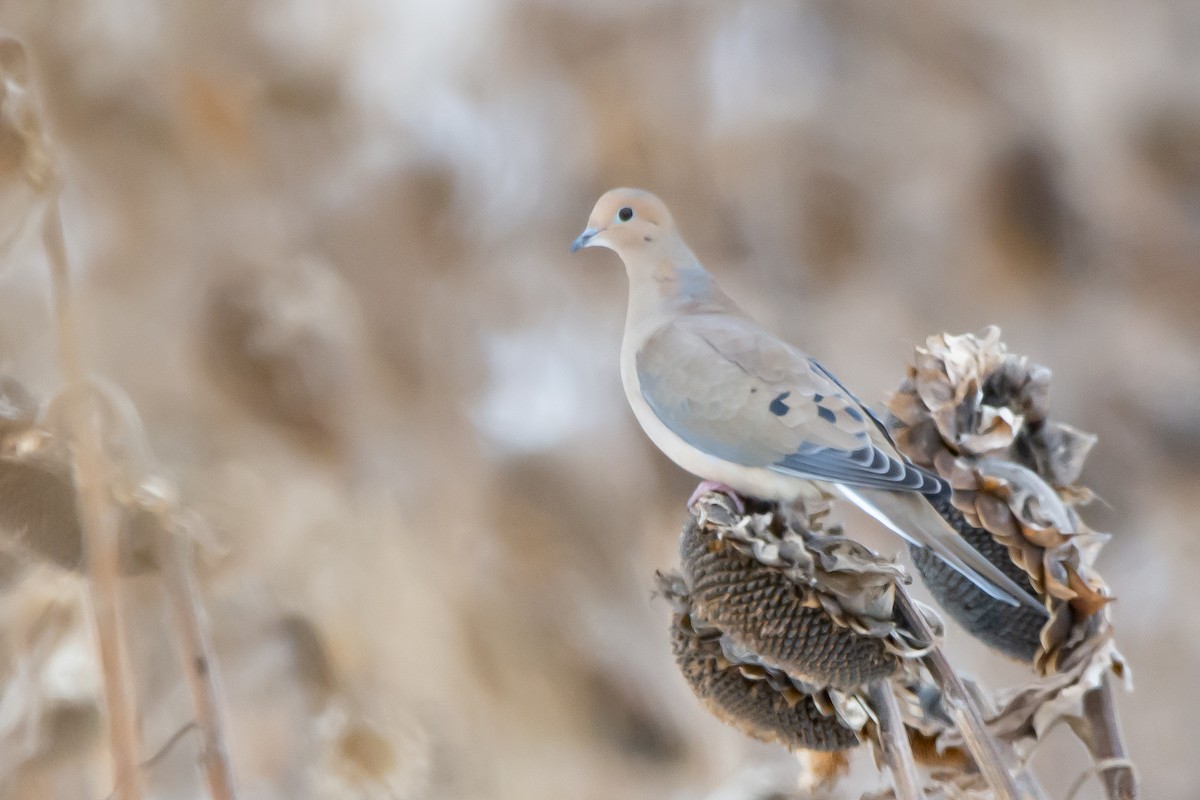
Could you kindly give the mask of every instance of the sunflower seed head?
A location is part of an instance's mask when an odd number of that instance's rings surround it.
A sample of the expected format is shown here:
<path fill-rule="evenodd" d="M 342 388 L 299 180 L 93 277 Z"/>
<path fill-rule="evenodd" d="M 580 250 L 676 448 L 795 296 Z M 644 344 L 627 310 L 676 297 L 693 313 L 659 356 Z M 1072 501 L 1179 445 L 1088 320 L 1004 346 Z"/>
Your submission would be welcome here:
<path fill-rule="evenodd" d="M 914 561 L 942 606 L 977 637 L 1001 651 L 1031 663 L 1040 677 L 1017 691 L 998 697 L 998 710 L 990 724 L 1012 742 L 1032 742 L 1059 719 L 1080 717 L 1084 694 L 1101 686 L 1108 673 L 1128 680 L 1128 668 L 1115 646 L 1108 607 L 1113 595 L 1091 565 L 1107 536 L 1088 529 L 1076 509 L 1092 495 L 1076 483 L 1096 437 L 1049 418 L 1050 371 L 1006 350 L 995 327 L 978 335 L 937 335 L 918 348 L 903 385 L 888 399 L 889 423 L 898 446 L 907 457 L 947 479 L 954 490 L 952 506 L 941 509 L 945 517 L 987 558 L 1042 597 L 1049 615 L 1040 620 L 994 603 L 923 553 L 914 553 Z M 955 744 L 958 740 L 948 732 L 938 742 Z"/>

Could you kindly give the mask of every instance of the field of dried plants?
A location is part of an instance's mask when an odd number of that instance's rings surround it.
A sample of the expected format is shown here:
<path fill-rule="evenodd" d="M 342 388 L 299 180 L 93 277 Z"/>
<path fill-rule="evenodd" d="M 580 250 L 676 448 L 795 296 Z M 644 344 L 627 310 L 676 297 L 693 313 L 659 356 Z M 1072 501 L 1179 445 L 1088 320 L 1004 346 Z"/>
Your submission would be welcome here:
<path fill-rule="evenodd" d="M 1185 0 L 1081 4 L 924 0 L 901 7 L 855 0 L 694 4 L 670 0 L 392 0 L 204 2 L 1 1 L 0 191 L 0 798 L 101 798 L 138 782 L 148 798 L 201 798 L 226 780 L 204 731 L 219 722 L 240 798 L 760 798 L 793 796 L 798 764 L 781 749 L 754 743 L 705 714 L 671 662 L 668 603 L 654 597 L 654 570 L 673 566 L 692 482 L 646 442 L 626 406 L 617 370 L 626 280 L 610 254 L 566 254 L 597 195 L 613 185 L 643 185 L 668 200 L 695 250 L 751 312 L 825 361 L 874 406 L 901 384 L 914 345 L 933 334 L 1000 326 L 1010 348 L 1052 368 L 1054 416 L 1100 436 L 1081 480 L 1100 497 L 1083 512 L 1092 527 L 1113 534 L 1097 566 L 1115 592 L 1114 624 L 1137 691 L 1117 697 L 1146 798 L 1192 800 L 1197 788 L 1194 720 L 1200 716 L 1200 614 L 1189 605 L 1200 561 L 1200 6 Z M 1089 763 L 1073 737 L 1060 730 L 1033 757 L 1049 797 L 1062 798 Z M 1024 674 L 951 628 L 946 649 L 959 668 L 997 686 Z M 863 517 L 837 510 L 855 536 L 887 553 L 901 548 Z M 109 751 L 123 749 L 138 775 L 118 780 Z M 102 708 L 114 691 L 128 701 L 114 728 Z M 869 762 L 855 770 L 863 792 L 881 786 Z M 65 436 L 77 430 L 75 488 Z"/>

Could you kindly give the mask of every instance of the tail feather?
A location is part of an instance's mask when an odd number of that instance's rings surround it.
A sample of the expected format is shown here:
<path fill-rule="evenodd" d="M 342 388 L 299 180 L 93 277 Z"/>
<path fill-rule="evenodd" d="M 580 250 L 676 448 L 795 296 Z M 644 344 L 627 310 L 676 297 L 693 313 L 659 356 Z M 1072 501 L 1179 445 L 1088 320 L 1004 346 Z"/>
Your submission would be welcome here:
<path fill-rule="evenodd" d="M 1045 606 L 978 552 L 956 532 L 922 495 L 911 492 L 898 492 L 839 485 L 838 490 L 857 506 L 907 541 L 930 550 L 991 597 L 1014 606 L 1022 604 L 1044 611 Z"/>

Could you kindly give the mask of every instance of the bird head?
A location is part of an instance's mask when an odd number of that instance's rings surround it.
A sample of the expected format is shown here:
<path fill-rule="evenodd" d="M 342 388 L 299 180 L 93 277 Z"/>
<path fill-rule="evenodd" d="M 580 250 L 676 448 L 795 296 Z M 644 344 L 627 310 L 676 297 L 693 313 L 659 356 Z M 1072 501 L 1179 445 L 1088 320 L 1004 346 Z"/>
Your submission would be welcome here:
<path fill-rule="evenodd" d="M 663 202 L 647 191 L 629 188 L 619 188 L 605 192 L 594 206 L 585 229 L 571 244 L 571 253 L 585 247 L 600 246 L 609 248 L 627 261 L 626 256 L 642 250 L 655 250 L 672 243 L 678 236 L 673 219 Z"/>

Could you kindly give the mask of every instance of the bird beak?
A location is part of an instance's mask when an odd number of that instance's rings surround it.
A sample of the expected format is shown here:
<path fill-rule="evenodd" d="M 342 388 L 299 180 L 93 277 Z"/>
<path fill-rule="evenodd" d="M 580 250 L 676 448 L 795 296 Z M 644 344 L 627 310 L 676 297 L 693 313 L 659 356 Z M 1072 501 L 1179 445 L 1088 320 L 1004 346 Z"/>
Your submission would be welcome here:
<path fill-rule="evenodd" d="M 588 227 L 573 241 L 570 247 L 570 252 L 574 253 L 580 249 L 588 246 L 590 241 L 600 232 L 600 229 Z"/>

